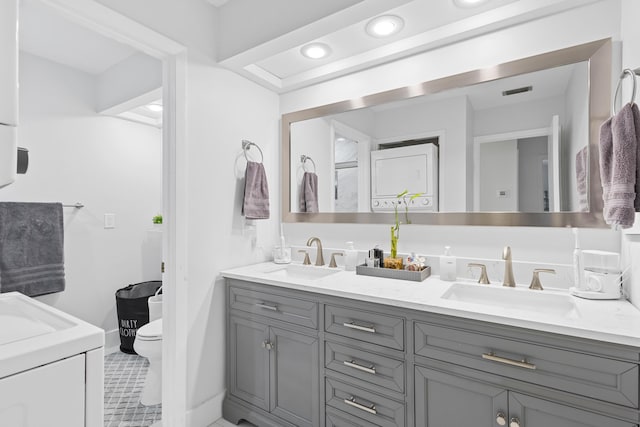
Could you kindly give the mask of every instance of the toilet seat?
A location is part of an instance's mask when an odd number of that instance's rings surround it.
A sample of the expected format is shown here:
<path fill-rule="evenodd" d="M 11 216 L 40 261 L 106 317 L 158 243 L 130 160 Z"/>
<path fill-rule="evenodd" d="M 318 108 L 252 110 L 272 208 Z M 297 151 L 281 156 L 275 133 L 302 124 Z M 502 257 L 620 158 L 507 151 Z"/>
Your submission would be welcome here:
<path fill-rule="evenodd" d="M 139 328 L 136 335 L 136 339 L 143 341 L 162 341 L 162 319 L 157 319 Z"/>

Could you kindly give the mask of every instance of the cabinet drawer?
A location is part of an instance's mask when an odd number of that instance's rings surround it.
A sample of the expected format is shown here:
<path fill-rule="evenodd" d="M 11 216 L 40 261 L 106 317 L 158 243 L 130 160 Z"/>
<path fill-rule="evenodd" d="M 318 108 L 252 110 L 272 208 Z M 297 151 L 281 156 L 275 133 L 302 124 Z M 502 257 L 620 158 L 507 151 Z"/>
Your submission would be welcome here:
<path fill-rule="evenodd" d="M 325 419 L 325 427 L 369 427 L 373 425 L 369 422 L 351 415 L 331 408 L 327 408 Z"/>
<path fill-rule="evenodd" d="M 325 364 L 326 368 L 333 370 L 388 389 L 402 393 L 405 391 L 405 372 L 404 361 L 395 359 L 352 347 L 327 341 L 325 344 Z"/>
<path fill-rule="evenodd" d="M 327 305 L 325 308 L 325 331 L 339 335 L 399 350 L 404 350 L 404 324 L 405 322 L 403 318 L 384 315 L 351 308 L 331 306 Z"/>
<path fill-rule="evenodd" d="M 234 309 L 252 313 L 287 322 L 316 329 L 318 324 L 318 309 L 317 303 L 310 301 L 277 295 L 231 286 L 229 289 L 229 306 Z"/>
<path fill-rule="evenodd" d="M 636 364 L 578 352 L 570 350 L 546 346 L 467 331 L 420 323 L 415 323 L 415 354 L 464 366 L 527 382 L 634 408 L 638 408 L 638 368 Z"/>
<path fill-rule="evenodd" d="M 395 401 L 388 398 L 330 378 L 326 378 L 326 385 L 325 389 L 326 397 L 325 401 L 327 405 L 364 420 L 368 423 L 383 427 L 405 427 L 405 408 L 404 403 Z"/>

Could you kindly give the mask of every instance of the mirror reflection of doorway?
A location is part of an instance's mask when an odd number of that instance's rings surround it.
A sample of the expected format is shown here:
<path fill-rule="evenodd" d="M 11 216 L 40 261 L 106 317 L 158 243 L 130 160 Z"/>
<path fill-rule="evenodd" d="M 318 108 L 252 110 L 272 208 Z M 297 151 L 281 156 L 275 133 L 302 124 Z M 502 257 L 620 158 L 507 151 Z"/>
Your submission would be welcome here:
<path fill-rule="evenodd" d="M 335 168 L 334 191 L 335 212 L 353 212 L 358 210 L 358 142 L 338 134 L 337 133 L 334 142 L 334 158 Z"/>

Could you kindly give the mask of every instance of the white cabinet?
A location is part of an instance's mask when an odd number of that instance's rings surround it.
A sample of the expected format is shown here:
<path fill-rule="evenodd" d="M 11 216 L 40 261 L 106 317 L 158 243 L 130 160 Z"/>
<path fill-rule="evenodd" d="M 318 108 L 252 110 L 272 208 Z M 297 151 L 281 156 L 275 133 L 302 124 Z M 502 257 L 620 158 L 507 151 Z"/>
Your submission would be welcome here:
<path fill-rule="evenodd" d="M 85 355 L 81 354 L 66 359 L 7 377 L 0 380 L 0 425 L 15 427 L 40 427 L 44 426 L 85 427 Z"/>
<path fill-rule="evenodd" d="M 0 3 L 0 124 L 5 125 L 16 126 L 18 118 L 18 40 L 17 34 L 18 12 L 18 0 L 3 0 Z"/>

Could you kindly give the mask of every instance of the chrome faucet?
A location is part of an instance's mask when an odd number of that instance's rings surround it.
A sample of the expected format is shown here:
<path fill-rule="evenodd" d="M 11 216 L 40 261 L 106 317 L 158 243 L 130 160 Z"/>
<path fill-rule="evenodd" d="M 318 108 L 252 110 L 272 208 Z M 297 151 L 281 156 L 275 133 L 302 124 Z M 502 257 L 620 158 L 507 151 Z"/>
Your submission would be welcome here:
<path fill-rule="evenodd" d="M 317 253 L 315 265 L 318 266 L 323 266 L 324 264 L 323 252 L 321 240 L 317 237 L 312 237 L 310 238 L 309 238 L 306 244 L 307 246 L 311 246 L 314 242 L 317 243 Z"/>
<path fill-rule="evenodd" d="M 502 257 L 505 262 L 505 269 L 503 282 L 503 286 L 510 287 L 515 287 L 515 281 L 513 273 L 512 265 L 512 261 L 511 248 L 508 246 L 504 246 L 503 253 Z"/>

